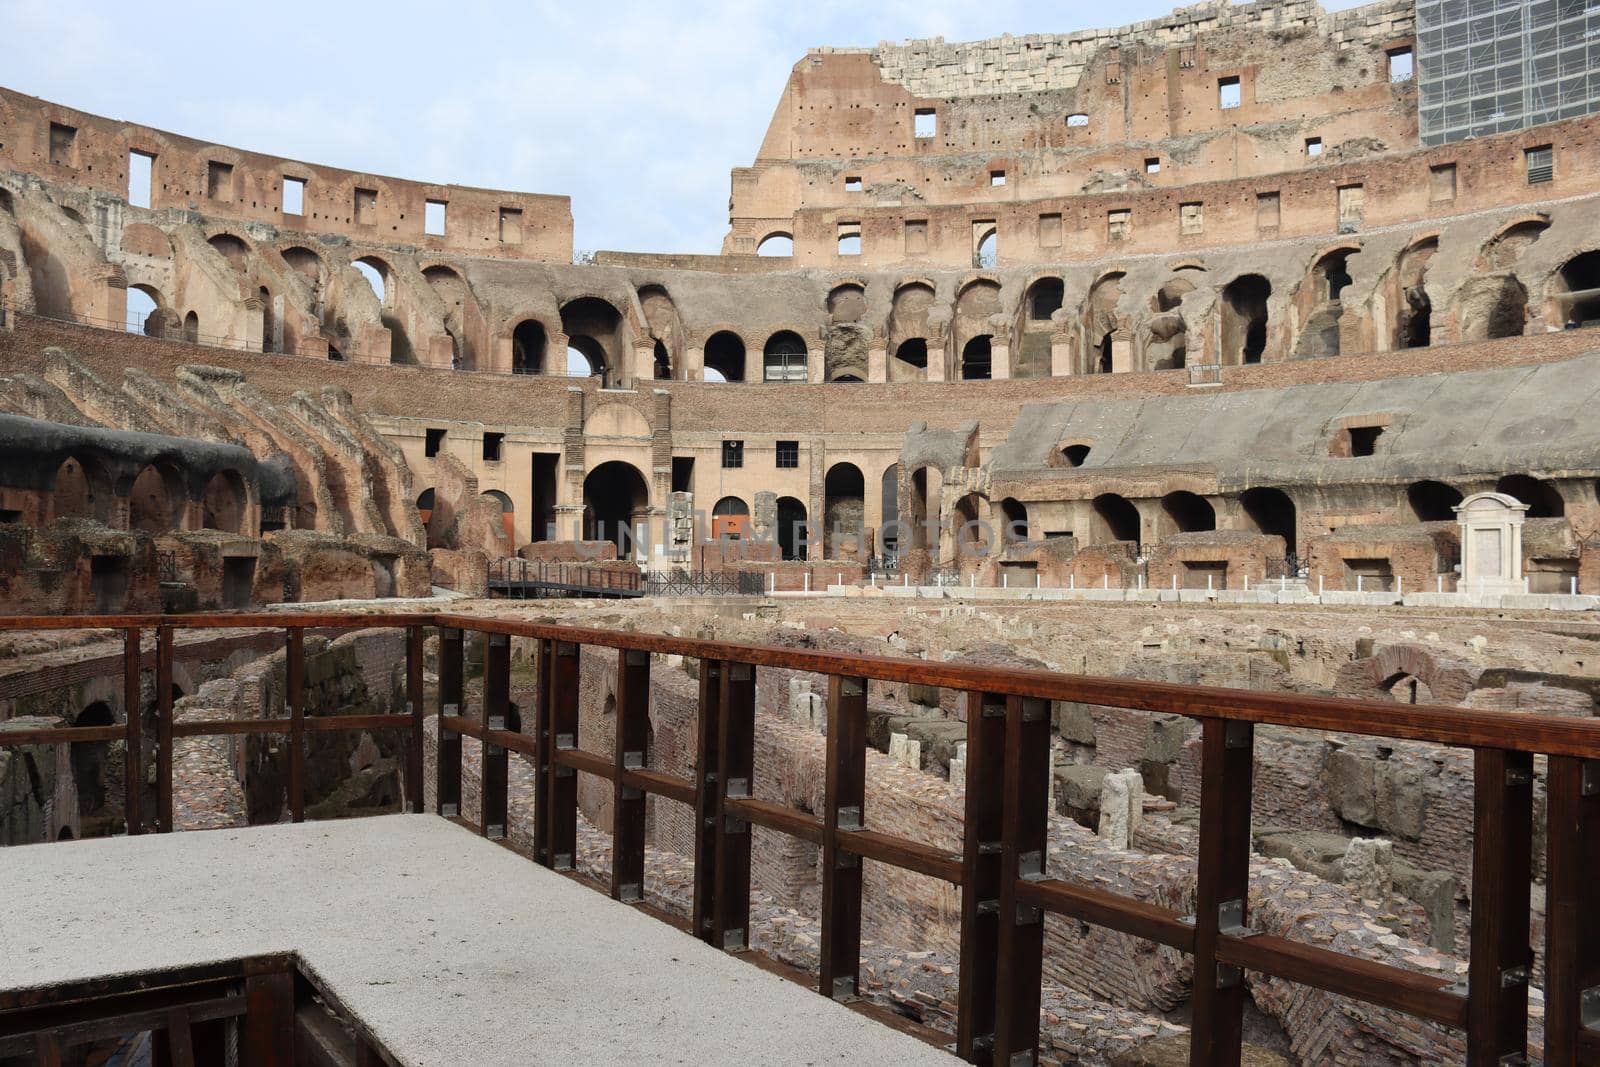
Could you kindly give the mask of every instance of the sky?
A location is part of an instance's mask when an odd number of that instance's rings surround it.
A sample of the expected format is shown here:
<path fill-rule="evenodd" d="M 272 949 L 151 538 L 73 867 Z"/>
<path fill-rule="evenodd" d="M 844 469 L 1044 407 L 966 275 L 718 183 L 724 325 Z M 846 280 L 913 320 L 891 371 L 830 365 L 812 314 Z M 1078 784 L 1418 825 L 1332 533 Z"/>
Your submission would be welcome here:
<path fill-rule="evenodd" d="M 226 145 L 309 162 L 411 179 L 572 196 L 576 248 L 715 254 L 725 231 L 730 168 L 751 164 L 792 66 L 812 47 L 942 36 L 951 41 L 1121 25 L 1169 13 L 1173 0 L 1122 0 L 1116 4 L 1006 0 L 848 0 L 677 2 L 389 2 L 279 0 L 271 5 L 173 2 L 118 3 L 65 0 L 0 0 L 0 85 L 72 107 Z M 1359 0 L 1324 0 L 1329 8 L 1353 7 Z"/>

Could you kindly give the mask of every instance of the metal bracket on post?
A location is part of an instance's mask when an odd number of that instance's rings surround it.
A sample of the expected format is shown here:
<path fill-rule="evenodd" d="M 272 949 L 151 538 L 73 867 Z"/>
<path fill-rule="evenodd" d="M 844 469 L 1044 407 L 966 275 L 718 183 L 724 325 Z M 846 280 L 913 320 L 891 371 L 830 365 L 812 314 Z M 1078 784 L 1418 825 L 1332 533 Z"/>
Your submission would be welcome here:
<path fill-rule="evenodd" d="M 1245 901 L 1240 898 L 1221 902 L 1218 907 L 1218 929 L 1221 934 L 1234 937 L 1249 937 L 1255 935 L 1259 932 L 1244 925 Z"/>
<path fill-rule="evenodd" d="M 1503 988 L 1510 988 L 1518 986 L 1524 986 L 1529 984 L 1529 968 L 1525 966 L 1517 966 L 1504 969 L 1501 973 L 1501 984 Z"/>
<path fill-rule="evenodd" d="M 841 831 L 853 832 L 863 829 L 862 809 L 858 806 L 845 806 L 838 809 L 836 828 Z"/>

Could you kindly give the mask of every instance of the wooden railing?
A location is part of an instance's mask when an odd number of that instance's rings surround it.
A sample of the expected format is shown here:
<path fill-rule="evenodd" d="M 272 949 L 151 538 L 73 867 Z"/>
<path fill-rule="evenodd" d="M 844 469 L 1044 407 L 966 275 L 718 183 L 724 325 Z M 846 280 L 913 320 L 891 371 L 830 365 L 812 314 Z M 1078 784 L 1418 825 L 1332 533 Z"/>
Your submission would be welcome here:
<path fill-rule="evenodd" d="M 1178 949 L 1194 957 L 1191 1064 L 1230 1065 L 1240 1062 L 1246 970 L 1301 983 L 1465 1032 L 1471 1067 L 1519 1063 L 1527 1054 L 1535 755 L 1546 756 L 1545 1061 L 1552 1066 L 1600 1061 L 1600 721 L 1143 682 L 588 629 L 441 613 L 433 616 L 277 615 L 0 619 L 0 629 L 122 628 L 127 632 L 129 691 L 137 708 L 137 632 L 156 629 L 158 682 L 176 628 L 275 626 L 288 631 L 290 720 L 172 724 L 169 697 L 159 707 L 163 829 L 170 829 L 171 737 L 272 731 L 288 735 L 292 761 L 302 761 L 305 731 L 394 727 L 409 730 L 407 808 L 421 811 L 422 628 L 439 627 L 437 812 L 460 818 L 464 735 L 482 742 L 479 831 L 491 839 L 509 835 L 508 753 L 529 758 L 535 769 L 534 859 L 558 871 L 576 867 L 578 772 L 608 780 L 613 792 L 611 895 L 624 902 L 643 899 L 646 794 L 693 806 L 696 818 L 692 929 L 702 940 L 731 951 L 749 947 L 751 826 L 762 826 L 812 842 L 823 850 L 819 992 L 840 999 L 859 991 L 863 858 L 940 879 L 961 889 L 957 1050 L 968 1062 L 1012 1065 L 1037 1060 L 1045 914 L 1098 925 Z M 1247 928 L 1254 729 L 1258 723 L 1471 747 L 1475 761 L 1471 942 L 1466 985 Z M 1049 876 L 1045 868 L 1051 700 L 1183 715 L 1201 722 L 1201 802 L 1194 916 Z M 950 688 L 966 692 L 968 760 L 961 853 L 865 828 L 866 697 L 870 679 Z M 753 787 L 757 671 L 767 667 L 828 675 L 825 804 L 817 816 L 757 798 Z M 294 672 L 304 659 L 297 635 L 307 627 L 405 627 L 409 715 L 305 718 Z M 670 775 L 651 766 L 647 742 L 651 654 L 677 654 L 701 661 L 694 777 Z M 617 654 L 614 756 L 606 758 L 581 748 L 579 652 L 585 645 Z M 509 730 L 511 638 L 535 640 L 539 683 L 531 733 Z M 137 728 L 129 726 L 0 732 L 0 745 L 127 739 L 136 753 Z M 464 714 L 465 638 L 470 631 L 487 635 L 481 713 Z M 303 818 L 303 769 L 290 774 L 291 810 Z"/>

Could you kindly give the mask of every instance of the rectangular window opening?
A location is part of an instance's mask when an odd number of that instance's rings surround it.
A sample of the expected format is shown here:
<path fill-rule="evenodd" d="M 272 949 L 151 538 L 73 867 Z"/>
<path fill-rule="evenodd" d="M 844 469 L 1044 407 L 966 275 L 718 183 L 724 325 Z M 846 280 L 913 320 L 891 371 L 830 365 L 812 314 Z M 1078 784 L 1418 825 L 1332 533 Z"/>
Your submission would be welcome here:
<path fill-rule="evenodd" d="M 1406 47 L 1392 50 L 1387 53 L 1388 59 L 1388 74 L 1390 83 L 1400 83 L 1410 81 L 1414 77 L 1415 71 L 1414 54 L 1412 48 Z"/>
<path fill-rule="evenodd" d="M 1309 157 L 1317 157 L 1323 155 L 1323 141 L 1319 136 L 1305 139 L 1305 154 Z"/>
<path fill-rule="evenodd" d="M 232 164 L 212 160 L 207 162 L 207 196 L 211 199 L 225 202 L 234 199 L 234 168 Z"/>
<path fill-rule="evenodd" d="M 916 109 L 914 113 L 914 136 L 919 139 L 932 138 L 937 135 L 937 113 L 935 109 Z"/>
<path fill-rule="evenodd" d="M 1553 148 L 1550 144 L 1524 150 L 1528 184 L 1539 184 L 1553 181 Z"/>
<path fill-rule="evenodd" d="M 154 155 L 132 150 L 128 158 L 128 186 L 127 201 L 130 206 L 150 209 L 154 165 L 155 159 Z"/>
<path fill-rule="evenodd" d="M 302 216 L 304 212 L 304 195 L 307 183 L 306 179 L 284 176 L 282 182 L 282 214 L 287 215 Z"/>
<path fill-rule="evenodd" d="M 1376 455 L 1379 440 L 1383 434 L 1384 428 L 1379 425 L 1369 427 L 1353 427 L 1349 428 L 1350 451 L 1351 457 L 1362 457 Z"/>
<path fill-rule="evenodd" d="M 1191 235 L 1203 233 L 1204 227 L 1204 206 L 1200 201 L 1180 204 L 1180 233 L 1184 235 Z"/>
<path fill-rule="evenodd" d="M 1153 157 L 1145 159 L 1145 172 L 1148 174 L 1155 174 L 1160 172 L 1162 168 L 1160 157 Z"/>
<path fill-rule="evenodd" d="M 858 176 L 846 176 L 844 180 L 845 191 L 850 192 L 859 192 L 863 190 L 863 184 L 862 179 Z"/>
<path fill-rule="evenodd" d="M 671 492 L 692 492 L 693 476 L 695 461 L 693 457 L 680 457 L 672 458 L 671 477 Z"/>
<path fill-rule="evenodd" d="M 376 190 L 357 188 L 354 191 L 354 207 L 355 223 L 363 225 L 370 225 L 376 223 L 376 213 L 378 194 Z"/>
<path fill-rule="evenodd" d="M 51 122 L 49 129 L 49 162 L 54 165 L 72 167 L 76 165 L 76 141 L 77 127 Z"/>
<path fill-rule="evenodd" d="M 1218 79 L 1218 88 L 1219 108 L 1225 110 L 1236 109 L 1240 107 L 1242 102 L 1242 89 L 1241 80 L 1237 75 Z"/>
<path fill-rule="evenodd" d="M 780 469 L 796 469 L 799 465 L 799 442 L 792 440 L 781 440 L 776 443 L 775 458 L 776 467 Z"/>
<path fill-rule="evenodd" d="M 503 244 L 521 244 L 523 235 L 523 210 L 514 208 L 501 208 L 499 214 L 499 241 Z"/>
<path fill-rule="evenodd" d="M 505 434 L 501 432 L 487 432 L 483 433 L 482 448 L 482 459 L 487 462 L 499 462 L 502 458 L 503 445 Z"/>
<path fill-rule="evenodd" d="M 1430 200 L 1435 203 L 1455 200 L 1457 189 L 1457 166 L 1453 163 L 1434 166 L 1430 168 Z"/>
<path fill-rule="evenodd" d="M 1131 228 L 1131 209 L 1118 209 L 1107 212 L 1107 235 L 1109 241 L 1120 241 L 1125 240 L 1130 236 Z"/>
<path fill-rule="evenodd" d="M 991 187 L 1000 187 L 1006 185 L 1006 172 L 1003 170 L 990 171 L 990 181 Z"/>
<path fill-rule="evenodd" d="M 1047 213 L 1039 215 L 1039 246 L 1044 247 L 1060 247 L 1062 243 L 1063 228 L 1061 213 Z"/>
<path fill-rule="evenodd" d="M 442 447 L 447 431 L 443 428 L 427 428 L 425 432 L 425 441 L 424 454 L 427 459 L 438 455 Z"/>
<path fill-rule="evenodd" d="M 907 220 L 904 225 L 905 253 L 921 253 L 926 251 L 928 226 L 927 220 Z"/>
<path fill-rule="evenodd" d="M 739 440 L 726 440 L 722 442 L 721 465 L 723 469 L 739 469 L 743 467 L 743 442 Z"/>
<path fill-rule="evenodd" d="M 426 200 L 425 205 L 424 232 L 428 235 L 443 236 L 446 231 L 446 201 Z"/>

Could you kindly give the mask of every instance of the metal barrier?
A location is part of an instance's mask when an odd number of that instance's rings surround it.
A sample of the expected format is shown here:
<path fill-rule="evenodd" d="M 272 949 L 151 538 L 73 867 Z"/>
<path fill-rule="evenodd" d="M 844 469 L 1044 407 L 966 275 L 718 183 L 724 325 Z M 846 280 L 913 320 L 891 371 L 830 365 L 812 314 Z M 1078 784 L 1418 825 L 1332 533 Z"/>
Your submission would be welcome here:
<path fill-rule="evenodd" d="M 863 858 L 922 874 L 961 888 L 957 1049 L 968 1062 L 1009 1065 L 1036 1062 L 1046 913 L 1168 945 L 1194 957 L 1191 1064 L 1237 1065 L 1241 1054 L 1245 970 L 1273 975 L 1465 1032 L 1471 1067 L 1527 1062 L 1535 755 L 1546 755 L 1545 1063 L 1555 1066 L 1600 1062 L 1595 1006 L 1600 994 L 1600 721 L 1167 684 L 558 626 L 464 615 L 255 615 L 0 619 L 2 630 L 123 628 L 128 705 L 138 707 L 141 630 L 157 631 L 158 830 L 171 830 L 172 740 L 184 736 L 277 732 L 289 738 L 291 817 L 304 818 L 304 737 L 308 731 L 397 728 L 408 732 L 406 809 L 421 811 L 423 627 L 439 626 L 437 812 L 461 818 L 464 735 L 482 741 L 479 832 L 494 840 L 508 837 L 508 753 L 531 759 L 535 774 L 534 860 L 570 872 L 576 864 L 577 773 L 589 773 L 612 783 L 611 895 L 622 902 L 642 899 L 647 793 L 690 806 L 696 815 L 692 928 L 697 937 L 728 950 L 749 948 L 752 825 L 811 841 L 822 849 L 820 992 L 849 998 L 859 990 Z M 1475 761 L 1471 950 L 1466 984 L 1248 929 L 1254 729 L 1257 723 L 1471 747 Z M 1114 892 L 1047 876 L 1050 702 L 1057 700 L 1184 715 L 1201 722 L 1201 797 L 1195 915 L 1189 916 Z M 968 754 L 963 845 L 960 854 L 866 828 L 865 752 L 869 679 L 965 691 Z M 290 719 L 174 723 L 169 692 L 174 630 L 259 625 L 287 630 Z M 825 794 L 817 816 L 754 797 L 756 672 L 766 667 L 828 675 Z M 408 714 L 305 719 L 303 631 L 307 627 L 406 628 Z M 650 765 L 648 715 L 653 654 L 691 656 L 701 661 L 694 777 L 663 773 Z M 585 751 L 579 734 L 580 650 L 608 649 L 617 654 L 613 756 Z M 0 746 L 128 740 L 129 832 L 138 832 L 139 715 L 122 726 L 6 731 Z M 539 682 L 531 734 L 510 729 L 511 638 L 535 640 Z M 487 634 L 481 712 L 465 715 L 465 636 Z"/>

